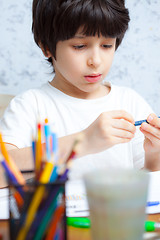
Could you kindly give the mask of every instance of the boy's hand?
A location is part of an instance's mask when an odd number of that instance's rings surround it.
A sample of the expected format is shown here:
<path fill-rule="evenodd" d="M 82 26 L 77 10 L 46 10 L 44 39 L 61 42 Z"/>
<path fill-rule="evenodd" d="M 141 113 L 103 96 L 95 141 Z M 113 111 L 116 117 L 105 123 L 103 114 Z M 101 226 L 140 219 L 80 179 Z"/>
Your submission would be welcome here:
<path fill-rule="evenodd" d="M 145 152 L 150 154 L 153 153 L 155 154 L 156 153 L 160 155 L 160 118 L 159 118 L 154 114 L 150 114 L 147 119 L 147 120 L 149 123 L 150 124 L 143 122 L 140 128 L 141 132 L 145 135 L 144 148 Z"/>
<path fill-rule="evenodd" d="M 134 120 L 130 114 L 125 111 L 121 111 L 115 110 L 116 111 L 105 112 L 101 114 L 100 115 L 88 128 L 84 130 L 84 133 L 86 137 L 86 149 L 88 149 L 88 153 L 97 153 L 105 150 L 117 144 L 129 142 L 134 136 L 135 130 L 136 132 L 136 128 L 134 125 Z"/>

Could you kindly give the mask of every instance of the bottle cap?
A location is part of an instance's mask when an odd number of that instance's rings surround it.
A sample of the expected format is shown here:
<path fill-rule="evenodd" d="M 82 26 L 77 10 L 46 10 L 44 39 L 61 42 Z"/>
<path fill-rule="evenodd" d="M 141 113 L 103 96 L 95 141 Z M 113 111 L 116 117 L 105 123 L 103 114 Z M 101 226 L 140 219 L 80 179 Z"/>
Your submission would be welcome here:
<path fill-rule="evenodd" d="M 155 222 L 151 221 L 146 221 L 145 224 L 145 231 L 154 231 L 155 229 Z"/>

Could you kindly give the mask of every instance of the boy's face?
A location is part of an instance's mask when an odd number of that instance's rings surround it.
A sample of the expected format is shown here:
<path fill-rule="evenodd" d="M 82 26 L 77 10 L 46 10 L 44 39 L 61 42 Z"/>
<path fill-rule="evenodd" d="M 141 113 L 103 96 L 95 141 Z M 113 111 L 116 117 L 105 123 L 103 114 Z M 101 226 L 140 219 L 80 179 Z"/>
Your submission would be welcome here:
<path fill-rule="evenodd" d="M 67 40 L 58 42 L 56 48 L 56 61 L 54 58 L 53 60 L 55 72 L 55 76 L 51 84 L 65 93 L 74 97 L 82 98 L 86 99 L 99 97 L 104 96 L 104 88 L 101 83 L 102 81 L 108 73 L 112 63 L 114 55 L 116 39 L 114 38 L 105 38 L 102 36 L 91 36 L 87 37 L 83 35 L 78 31 L 74 38 Z"/>

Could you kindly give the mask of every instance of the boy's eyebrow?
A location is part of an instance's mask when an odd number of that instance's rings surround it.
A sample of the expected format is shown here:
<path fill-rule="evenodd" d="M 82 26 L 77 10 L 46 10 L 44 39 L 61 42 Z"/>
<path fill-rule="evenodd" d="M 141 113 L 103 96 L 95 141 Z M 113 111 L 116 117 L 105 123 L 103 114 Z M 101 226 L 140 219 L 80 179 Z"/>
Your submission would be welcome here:
<path fill-rule="evenodd" d="M 78 39 L 83 39 L 88 37 L 90 36 L 80 35 L 76 35 L 72 38 L 75 39 L 77 38 Z M 111 39 L 115 39 L 111 37 L 106 37 L 106 39 L 110 40 Z"/>
<path fill-rule="evenodd" d="M 80 38 L 81 39 L 86 37 L 87 36 L 79 35 L 75 35 L 74 38 Z"/>

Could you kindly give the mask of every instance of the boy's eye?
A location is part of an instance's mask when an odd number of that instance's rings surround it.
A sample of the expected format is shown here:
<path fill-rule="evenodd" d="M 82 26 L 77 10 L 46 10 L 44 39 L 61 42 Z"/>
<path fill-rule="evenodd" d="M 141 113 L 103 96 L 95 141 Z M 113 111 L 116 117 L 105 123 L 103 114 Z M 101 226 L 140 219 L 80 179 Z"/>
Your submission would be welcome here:
<path fill-rule="evenodd" d="M 103 44 L 102 46 L 105 48 L 112 48 L 112 45 L 110 44 L 111 45 L 107 44 Z"/>
<path fill-rule="evenodd" d="M 87 46 L 83 44 L 79 44 L 81 45 L 73 45 L 73 48 L 77 50 L 80 50 L 85 48 Z M 103 44 L 102 47 L 107 49 L 112 48 L 113 45 L 111 44 Z"/>
<path fill-rule="evenodd" d="M 76 45 L 72 46 L 76 49 L 80 49 L 79 50 L 84 48 L 86 46 L 84 45 L 80 44 L 82 45 Z"/>

